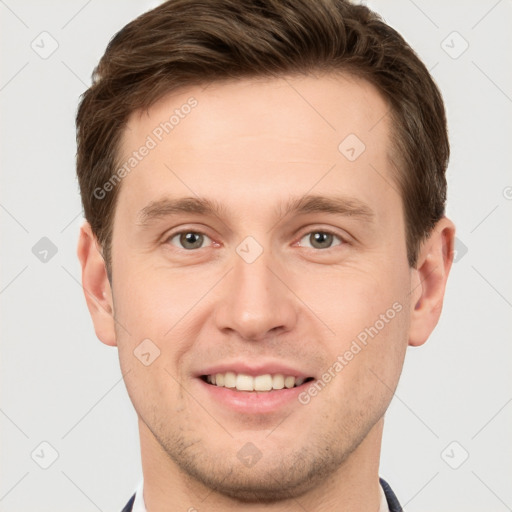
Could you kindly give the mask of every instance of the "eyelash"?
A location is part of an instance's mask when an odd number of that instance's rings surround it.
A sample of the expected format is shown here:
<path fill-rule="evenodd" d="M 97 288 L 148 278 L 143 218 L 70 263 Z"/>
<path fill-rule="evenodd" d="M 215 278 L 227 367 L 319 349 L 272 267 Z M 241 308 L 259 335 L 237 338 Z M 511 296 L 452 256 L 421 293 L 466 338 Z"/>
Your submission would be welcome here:
<path fill-rule="evenodd" d="M 333 236 L 333 237 L 338 239 L 340 242 L 339 244 L 323 249 L 319 249 L 312 247 L 304 247 L 318 251 L 326 252 L 336 247 L 344 245 L 348 243 L 346 239 L 333 231 L 328 229 L 313 229 L 302 234 L 299 239 L 299 242 L 306 236 L 310 235 L 314 233 L 321 233 Z M 196 231 L 191 229 L 183 230 L 171 234 L 165 239 L 165 243 L 172 245 L 171 240 L 182 234 L 191 233 L 202 235 L 212 241 L 211 237 L 200 231 Z M 187 249 L 180 247 L 174 246 L 180 250 L 188 252 L 194 252 L 199 249 L 203 249 L 205 247 L 201 247 L 197 249 Z"/>

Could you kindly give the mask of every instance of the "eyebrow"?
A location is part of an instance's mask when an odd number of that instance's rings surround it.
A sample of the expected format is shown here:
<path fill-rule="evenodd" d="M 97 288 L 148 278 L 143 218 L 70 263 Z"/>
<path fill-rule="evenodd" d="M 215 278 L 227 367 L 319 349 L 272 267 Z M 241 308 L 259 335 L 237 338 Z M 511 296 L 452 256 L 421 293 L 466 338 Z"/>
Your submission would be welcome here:
<path fill-rule="evenodd" d="M 337 196 L 306 195 L 302 197 L 292 198 L 280 205 L 275 209 L 276 216 L 281 219 L 289 215 L 298 215 L 312 213 L 325 213 L 356 218 L 366 222 L 372 222 L 375 217 L 375 213 L 368 205 L 356 198 Z M 144 227 L 149 225 L 153 221 L 170 216 L 185 213 L 216 216 L 223 219 L 227 212 L 225 206 L 218 201 L 206 198 L 192 197 L 182 198 L 164 198 L 150 203 L 138 213 L 138 224 Z"/>
<path fill-rule="evenodd" d="M 375 213 L 368 205 L 356 198 L 340 196 L 329 196 L 307 195 L 299 198 L 292 198 L 288 200 L 284 207 L 278 207 L 277 212 L 280 217 L 284 217 L 291 214 L 296 215 L 311 213 L 325 213 L 353 217 L 369 222 L 373 221 L 375 217 Z"/>

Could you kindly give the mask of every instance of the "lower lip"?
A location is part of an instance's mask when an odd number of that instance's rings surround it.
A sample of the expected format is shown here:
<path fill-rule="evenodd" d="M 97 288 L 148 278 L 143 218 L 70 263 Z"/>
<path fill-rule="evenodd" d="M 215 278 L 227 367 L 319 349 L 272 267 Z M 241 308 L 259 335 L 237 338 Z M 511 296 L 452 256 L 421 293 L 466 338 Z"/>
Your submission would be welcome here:
<path fill-rule="evenodd" d="M 221 404 L 237 412 L 248 414 L 269 414 L 278 411 L 288 405 L 292 404 L 301 405 L 298 399 L 298 395 L 305 390 L 309 382 L 293 388 L 260 392 L 237 391 L 230 388 L 216 386 L 207 383 L 198 377 L 198 382 L 211 397 Z"/>

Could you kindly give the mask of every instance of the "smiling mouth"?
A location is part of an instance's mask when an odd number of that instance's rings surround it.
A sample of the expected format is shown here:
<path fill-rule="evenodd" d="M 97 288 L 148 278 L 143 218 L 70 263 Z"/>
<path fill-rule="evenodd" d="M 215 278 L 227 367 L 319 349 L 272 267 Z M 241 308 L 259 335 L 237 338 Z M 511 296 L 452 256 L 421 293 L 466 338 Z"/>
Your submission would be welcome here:
<path fill-rule="evenodd" d="M 212 375 L 202 375 L 200 378 L 208 384 L 218 387 L 224 387 L 229 388 L 235 391 L 248 391 L 267 392 L 298 387 L 313 380 L 313 377 L 302 378 L 304 377 L 287 376 L 282 374 L 266 374 L 255 376 L 248 375 L 242 373 L 226 372 Z"/>

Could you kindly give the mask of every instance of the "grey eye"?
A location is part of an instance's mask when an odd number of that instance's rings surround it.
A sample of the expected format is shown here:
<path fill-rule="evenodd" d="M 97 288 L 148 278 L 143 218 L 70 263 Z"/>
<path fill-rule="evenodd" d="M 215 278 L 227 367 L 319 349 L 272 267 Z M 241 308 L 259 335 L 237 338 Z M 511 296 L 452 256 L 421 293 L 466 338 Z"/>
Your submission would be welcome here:
<path fill-rule="evenodd" d="M 339 245 L 342 241 L 338 236 L 328 232 L 324 231 L 314 231 L 305 235 L 301 240 L 301 245 L 303 245 L 303 240 L 307 240 L 305 241 L 304 246 L 313 248 L 318 249 L 327 249 L 333 246 L 333 242 L 336 238 L 340 243 L 334 245 Z"/>
<path fill-rule="evenodd" d="M 185 232 L 178 233 L 170 238 L 170 243 L 176 246 L 187 250 L 191 250 L 201 248 L 205 240 L 209 240 L 209 237 L 201 233 L 190 231 L 183 231 Z M 175 243 L 175 239 L 177 242 Z"/>

